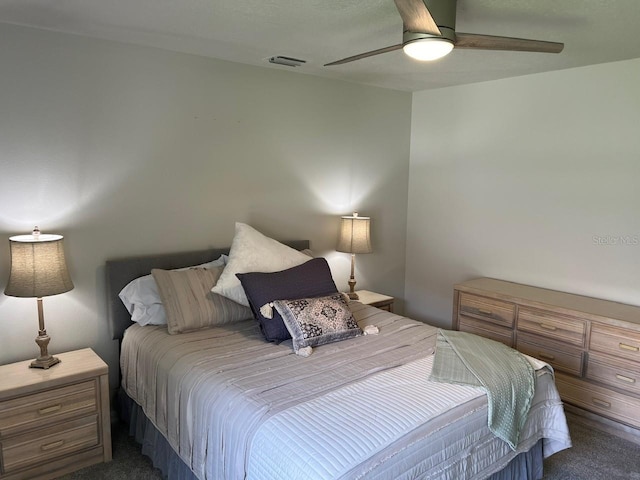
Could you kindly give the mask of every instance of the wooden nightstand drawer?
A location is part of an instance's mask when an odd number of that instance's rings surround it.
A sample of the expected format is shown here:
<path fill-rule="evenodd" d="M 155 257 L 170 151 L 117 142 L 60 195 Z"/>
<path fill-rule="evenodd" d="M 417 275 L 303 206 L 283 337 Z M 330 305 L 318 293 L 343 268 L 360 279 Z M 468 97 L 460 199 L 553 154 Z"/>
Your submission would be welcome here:
<path fill-rule="evenodd" d="M 636 427 L 640 427 L 640 418 L 637 413 L 640 411 L 640 399 L 625 395 L 618 392 L 561 374 L 556 374 L 556 384 L 563 400 L 567 402 L 605 416 L 625 423 Z"/>
<path fill-rule="evenodd" d="M 520 333 L 518 335 L 516 348 L 520 351 L 526 354 L 544 361 L 548 363 L 556 370 L 567 372 L 578 376 L 582 376 L 583 355 L 582 351 L 578 349 L 554 343 L 542 337 Z"/>
<path fill-rule="evenodd" d="M 24 431 L 35 426 L 39 427 L 68 418 L 74 418 L 96 412 L 97 408 L 96 402 L 97 392 L 95 379 L 81 383 L 34 394 L 6 401 L 0 402 L 0 437 Z"/>
<path fill-rule="evenodd" d="M 97 445 L 99 441 L 97 415 L 92 415 L 64 423 L 64 427 L 54 426 L 11 437 L 2 442 L 1 450 L 3 462 L 3 473 L 9 473 L 43 463 L 61 456 L 71 454 L 92 446 Z"/>
<path fill-rule="evenodd" d="M 498 341 L 510 347 L 513 347 L 513 332 L 511 329 L 492 324 L 482 320 L 478 320 L 471 318 L 461 317 L 459 323 L 459 330 L 462 331 L 472 333 L 483 337 Z"/>
<path fill-rule="evenodd" d="M 586 373 L 586 377 L 603 383 L 635 394 L 640 396 L 640 367 L 633 362 L 629 362 L 605 355 L 594 353 L 590 353 Z"/>
<path fill-rule="evenodd" d="M 590 348 L 596 351 L 635 361 L 640 362 L 640 332 L 622 328 L 600 325 L 593 323 L 591 330 Z"/>
<path fill-rule="evenodd" d="M 518 314 L 518 322 L 517 327 L 519 331 L 525 331 L 575 345 L 580 347 L 584 346 L 584 341 L 586 330 L 586 322 L 583 320 L 553 312 L 546 311 L 521 307 Z"/>
<path fill-rule="evenodd" d="M 513 327 L 515 316 L 515 305 L 507 302 L 471 294 L 465 293 L 460 293 L 460 301 L 459 314 L 462 315 L 477 318 L 508 327 Z"/>

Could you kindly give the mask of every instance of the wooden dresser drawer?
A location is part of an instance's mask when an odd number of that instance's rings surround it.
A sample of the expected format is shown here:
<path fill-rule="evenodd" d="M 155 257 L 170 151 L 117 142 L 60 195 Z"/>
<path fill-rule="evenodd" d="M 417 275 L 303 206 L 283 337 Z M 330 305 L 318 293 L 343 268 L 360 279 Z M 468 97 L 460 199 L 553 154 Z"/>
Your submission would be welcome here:
<path fill-rule="evenodd" d="M 640 363 L 640 332 L 628 329 L 611 326 L 600 325 L 593 323 L 591 329 L 590 349 L 596 351 L 631 360 L 636 361 Z"/>
<path fill-rule="evenodd" d="M 543 310 L 521 307 L 518 313 L 518 318 L 517 329 L 520 331 L 528 332 L 581 347 L 585 344 L 586 322 L 581 319 Z"/>
<path fill-rule="evenodd" d="M 640 396 L 640 365 L 613 357 L 591 352 L 589 356 L 586 373 L 587 378 L 621 389 Z M 640 418 L 640 411 L 638 415 Z"/>
<path fill-rule="evenodd" d="M 479 320 L 467 317 L 461 317 L 459 323 L 459 330 L 475 334 L 487 338 L 498 341 L 510 347 L 513 347 L 513 331 L 509 328 L 503 327 L 489 323 L 483 320 Z"/>
<path fill-rule="evenodd" d="M 459 314 L 465 316 L 473 317 L 507 327 L 512 328 L 514 324 L 515 316 L 515 305 L 511 303 L 467 293 L 460 293 L 460 299 Z"/>
<path fill-rule="evenodd" d="M 637 412 L 640 412 L 640 399 L 619 393 L 613 390 L 602 387 L 558 373 L 556 375 L 556 384 L 563 400 L 566 402 L 635 427 L 640 427 L 640 417 Z"/>
<path fill-rule="evenodd" d="M 95 380 L 90 380 L 75 385 L 71 385 L 0 402 L 0 437 L 24 431 L 35 426 L 41 427 L 54 422 L 58 422 L 67 418 L 76 418 L 97 411 L 97 389 Z"/>
<path fill-rule="evenodd" d="M 583 352 L 579 349 L 559 344 L 542 337 L 522 333 L 518 333 L 516 348 L 521 352 L 549 363 L 555 370 L 567 372 L 578 376 L 582 376 L 583 362 Z"/>
<path fill-rule="evenodd" d="M 99 441 L 98 430 L 98 415 L 91 415 L 82 418 L 66 422 L 63 428 L 59 426 L 53 426 L 33 431 L 6 439 L 2 442 L 1 449 L 3 461 L 3 473 L 9 473 L 36 465 L 66 455 L 74 453 L 86 448 L 97 445 Z"/>

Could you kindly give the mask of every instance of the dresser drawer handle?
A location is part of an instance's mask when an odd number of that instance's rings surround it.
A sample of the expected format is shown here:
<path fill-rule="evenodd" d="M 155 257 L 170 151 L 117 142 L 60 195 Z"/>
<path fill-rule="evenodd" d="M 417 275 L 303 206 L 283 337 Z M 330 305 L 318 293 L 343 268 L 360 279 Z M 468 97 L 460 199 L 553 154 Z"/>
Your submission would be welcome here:
<path fill-rule="evenodd" d="M 62 408 L 62 404 L 57 404 L 55 405 L 39 409 L 38 412 L 40 415 L 44 415 L 52 413 L 57 411 L 61 409 Z"/>
<path fill-rule="evenodd" d="M 623 343 L 619 343 L 619 348 L 621 349 L 630 351 L 634 352 L 638 352 L 640 349 L 639 347 L 628 345 Z"/>
<path fill-rule="evenodd" d="M 476 310 L 481 314 L 489 316 L 492 316 L 493 314 L 494 313 L 490 310 L 479 308 Z"/>
<path fill-rule="evenodd" d="M 552 361 L 555 360 L 555 356 L 553 355 L 542 352 L 538 352 L 538 355 L 540 358 Z"/>
<path fill-rule="evenodd" d="M 596 398 L 592 398 L 592 401 L 595 405 L 606 408 L 610 408 L 611 406 L 611 404 L 610 403 Z"/>
<path fill-rule="evenodd" d="M 636 379 L 634 378 L 628 377 L 620 374 L 616 374 L 615 376 L 618 380 L 629 383 L 633 384 L 636 383 Z"/>
<path fill-rule="evenodd" d="M 60 447 L 64 444 L 64 440 L 58 440 L 58 441 L 43 445 L 41 445 L 41 450 L 43 451 L 47 451 Z"/>
<path fill-rule="evenodd" d="M 558 329 L 555 326 L 542 323 L 539 324 L 540 328 L 551 331 L 555 331 Z"/>

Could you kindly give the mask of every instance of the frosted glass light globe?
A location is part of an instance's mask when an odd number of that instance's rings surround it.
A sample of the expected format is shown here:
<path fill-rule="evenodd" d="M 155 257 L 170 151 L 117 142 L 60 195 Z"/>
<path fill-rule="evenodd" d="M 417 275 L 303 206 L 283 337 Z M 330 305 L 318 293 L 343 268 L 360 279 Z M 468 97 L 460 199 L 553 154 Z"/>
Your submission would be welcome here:
<path fill-rule="evenodd" d="M 404 44 L 403 49 L 404 53 L 413 58 L 420 61 L 432 61 L 443 57 L 450 53 L 454 46 L 452 42 L 443 38 L 422 38 Z"/>

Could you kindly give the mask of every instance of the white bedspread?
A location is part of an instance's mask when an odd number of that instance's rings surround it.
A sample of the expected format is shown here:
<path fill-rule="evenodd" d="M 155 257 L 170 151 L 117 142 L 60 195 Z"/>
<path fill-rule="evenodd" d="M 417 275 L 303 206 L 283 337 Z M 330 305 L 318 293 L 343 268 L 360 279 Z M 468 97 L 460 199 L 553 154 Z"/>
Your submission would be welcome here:
<path fill-rule="evenodd" d="M 360 326 L 377 325 L 381 332 L 319 347 L 307 359 L 293 354 L 290 341 L 277 346 L 264 342 L 254 321 L 170 337 L 164 327 L 133 326 L 126 331 L 121 353 L 122 385 L 199 479 L 348 479 L 359 478 L 376 479 L 427 478 L 449 479 L 482 478 L 502 469 L 515 455 L 532 447 L 541 438 L 545 438 L 544 456 L 571 446 L 563 409 L 551 375 L 540 369 L 533 405 L 516 452 L 487 429 L 487 398 L 479 388 L 428 382 L 437 330 L 427 325 L 354 302 L 350 303 Z"/>

